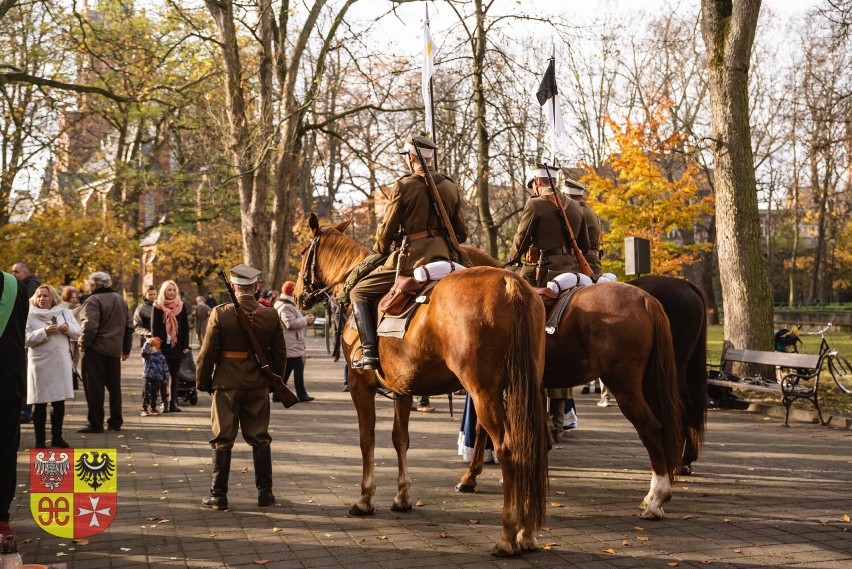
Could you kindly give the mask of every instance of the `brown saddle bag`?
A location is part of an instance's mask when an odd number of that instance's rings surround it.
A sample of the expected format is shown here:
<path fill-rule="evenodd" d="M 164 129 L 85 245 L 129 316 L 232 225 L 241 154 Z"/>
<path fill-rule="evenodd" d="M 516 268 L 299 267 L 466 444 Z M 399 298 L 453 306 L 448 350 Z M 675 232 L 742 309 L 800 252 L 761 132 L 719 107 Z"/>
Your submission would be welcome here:
<path fill-rule="evenodd" d="M 533 287 L 533 289 L 539 296 L 548 310 L 552 307 L 556 300 L 558 295 L 549 288 L 545 287 Z"/>
<path fill-rule="evenodd" d="M 397 316 L 403 313 L 408 305 L 414 300 L 423 289 L 426 283 L 419 283 L 413 277 L 403 276 L 399 276 L 389 292 L 384 295 L 380 301 L 378 307 L 379 312 L 383 313 L 388 316 Z"/>

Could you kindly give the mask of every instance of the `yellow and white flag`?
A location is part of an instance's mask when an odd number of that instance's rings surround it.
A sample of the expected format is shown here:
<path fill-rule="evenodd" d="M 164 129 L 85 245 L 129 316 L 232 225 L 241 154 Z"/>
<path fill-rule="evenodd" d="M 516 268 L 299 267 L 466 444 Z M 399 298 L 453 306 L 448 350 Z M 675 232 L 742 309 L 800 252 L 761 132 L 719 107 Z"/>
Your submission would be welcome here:
<path fill-rule="evenodd" d="M 433 132 L 433 107 L 432 94 L 430 84 L 431 79 L 434 74 L 434 55 L 435 47 L 431 37 L 430 28 L 430 23 L 428 15 L 428 7 L 427 5 L 426 20 L 423 27 L 424 49 L 424 53 L 422 77 L 422 93 L 425 110 L 425 130 L 430 136 Z"/>

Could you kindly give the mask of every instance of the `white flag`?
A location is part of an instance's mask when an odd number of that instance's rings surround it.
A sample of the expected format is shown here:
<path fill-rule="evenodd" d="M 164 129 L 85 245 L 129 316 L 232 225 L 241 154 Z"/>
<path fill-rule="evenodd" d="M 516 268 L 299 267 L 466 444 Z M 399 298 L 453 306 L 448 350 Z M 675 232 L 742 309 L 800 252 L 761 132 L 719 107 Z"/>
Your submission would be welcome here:
<path fill-rule="evenodd" d="M 430 87 L 430 82 L 431 78 L 434 74 L 434 55 L 435 47 L 430 34 L 430 25 L 428 17 L 428 6 L 427 8 L 427 18 L 423 28 L 424 49 L 424 53 L 422 77 L 422 93 L 425 110 L 425 130 L 430 136 L 433 132 L 433 104 Z"/>
<path fill-rule="evenodd" d="M 560 99 L 556 82 L 555 71 L 555 58 L 549 60 L 548 66 L 536 93 L 537 100 L 542 107 L 546 120 L 551 129 L 552 135 L 552 146 L 551 150 L 555 156 L 558 147 L 564 140 L 567 133 L 563 119 Z"/>

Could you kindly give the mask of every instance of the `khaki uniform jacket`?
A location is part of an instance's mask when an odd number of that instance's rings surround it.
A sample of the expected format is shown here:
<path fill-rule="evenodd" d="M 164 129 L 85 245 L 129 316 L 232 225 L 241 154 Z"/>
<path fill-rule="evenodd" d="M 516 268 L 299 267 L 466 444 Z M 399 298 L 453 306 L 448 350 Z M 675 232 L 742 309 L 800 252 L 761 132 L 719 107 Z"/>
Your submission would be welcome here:
<path fill-rule="evenodd" d="M 428 188 L 421 169 L 418 175 L 409 175 L 398 179 L 392 190 L 390 200 L 385 212 L 384 221 L 378 226 L 374 251 L 390 255 L 383 266 L 395 270 L 399 253 L 398 249 L 391 251 L 394 234 L 402 227 L 407 236 L 432 228 L 436 235 L 412 241 L 409 248 L 409 255 L 403 268 L 404 274 L 410 275 L 415 268 L 437 260 L 450 260 L 450 250 L 442 233 L 439 215 L 432 206 Z M 467 235 L 461 198 L 458 188 L 454 182 L 447 177 L 436 184 L 440 197 L 459 242 L 465 242 Z M 430 171 L 435 177 L 435 171 L 430 166 Z"/>
<path fill-rule="evenodd" d="M 253 355 L 246 359 L 226 358 L 221 356 L 221 351 L 250 352 L 250 347 L 237 318 L 233 304 L 224 304 L 215 307 L 211 314 L 197 364 L 196 379 L 197 387 L 202 390 L 217 389 L 257 389 L 269 387 L 269 382 L 263 375 Z M 264 307 L 252 317 L 255 332 L 260 345 L 268 348 L 267 354 L 272 370 L 280 375 L 283 371 L 286 361 L 286 351 L 281 322 L 277 311 L 268 307 Z M 250 314 L 260 305 L 252 295 L 240 295 L 238 299 L 244 310 Z"/>
<path fill-rule="evenodd" d="M 542 266 L 547 270 L 547 281 L 565 272 L 579 272 L 579 265 L 571 247 L 565 240 L 562 227 L 561 214 L 555 205 L 544 197 L 535 197 L 529 199 L 525 205 L 510 253 L 510 259 L 514 259 L 518 255 L 524 255 L 530 246 L 534 246 L 545 252 L 545 260 Z M 589 248 L 589 239 L 584 216 L 581 208 L 577 202 L 560 194 L 561 199 L 565 205 L 566 215 L 580 250 L 586 252 Z M 519 272 L 522 276 L 535 286 L 544 286 L 545 282 L 535 283 L 535 275 L 536 265 L 524 262 Z"/>
<path fill-rule="evenodd" d="M 602 226 L 599 218 L 584 199 L 577 201 L 581 207 L 585 218 L 590 247 L 588 251 L 583 253 L 592 270 L 595 277 L 599 276 L 602 272 L 602 268 L 600 256 L 600 251 L 602 247 Z"/>

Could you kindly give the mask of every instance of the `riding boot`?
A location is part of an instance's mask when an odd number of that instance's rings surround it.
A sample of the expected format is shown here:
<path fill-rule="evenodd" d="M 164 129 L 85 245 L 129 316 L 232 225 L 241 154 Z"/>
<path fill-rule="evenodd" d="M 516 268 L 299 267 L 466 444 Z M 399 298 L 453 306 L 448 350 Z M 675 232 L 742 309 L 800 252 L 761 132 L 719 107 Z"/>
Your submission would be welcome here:
<path fill-rule="evenodd" d="M 259 507 L 268 506 L 275 503 L 275 497 L 272 491 L 272 476 L 271 447 L 268 445 L 257 447 L 252 447 L 256 486 L 258 490 L 258 494 L 257 501 Z"/>
<path fill-rule="evenodd" d="M 36 442 L 34 448 L 46 448 L 46 404 L 35 404 L 33 407 L 32 420 Z"/>
<path fill-rule="evenodd" d="M 371 370 L 378 369 L 379 365 L 376 330 L 374 322 L 372 305 L 368 302 L 364 301 L 353 302 L 353 313 L 361 342 L 362 354 L 359 360 L 352 362 L 352 368 Z"/>
<path fill-rule="evenodd" d="M 227 496 L 231 457 L 231 449 L 213 449 L 213 463 L 212 486 L 210 495 L 202 499 L 203 506 L 218 510 L 226 510 L 228 507 Z"/>
<path fill-rule="evenodd" d="M 68 443 L 63 439 L 62 434 L 65 410 L 65 401 L 60 401 L 52 404 L 51 419 L 51 431 L 52 435 L 51 446 L 53 448 L 69 448 Z"/>

